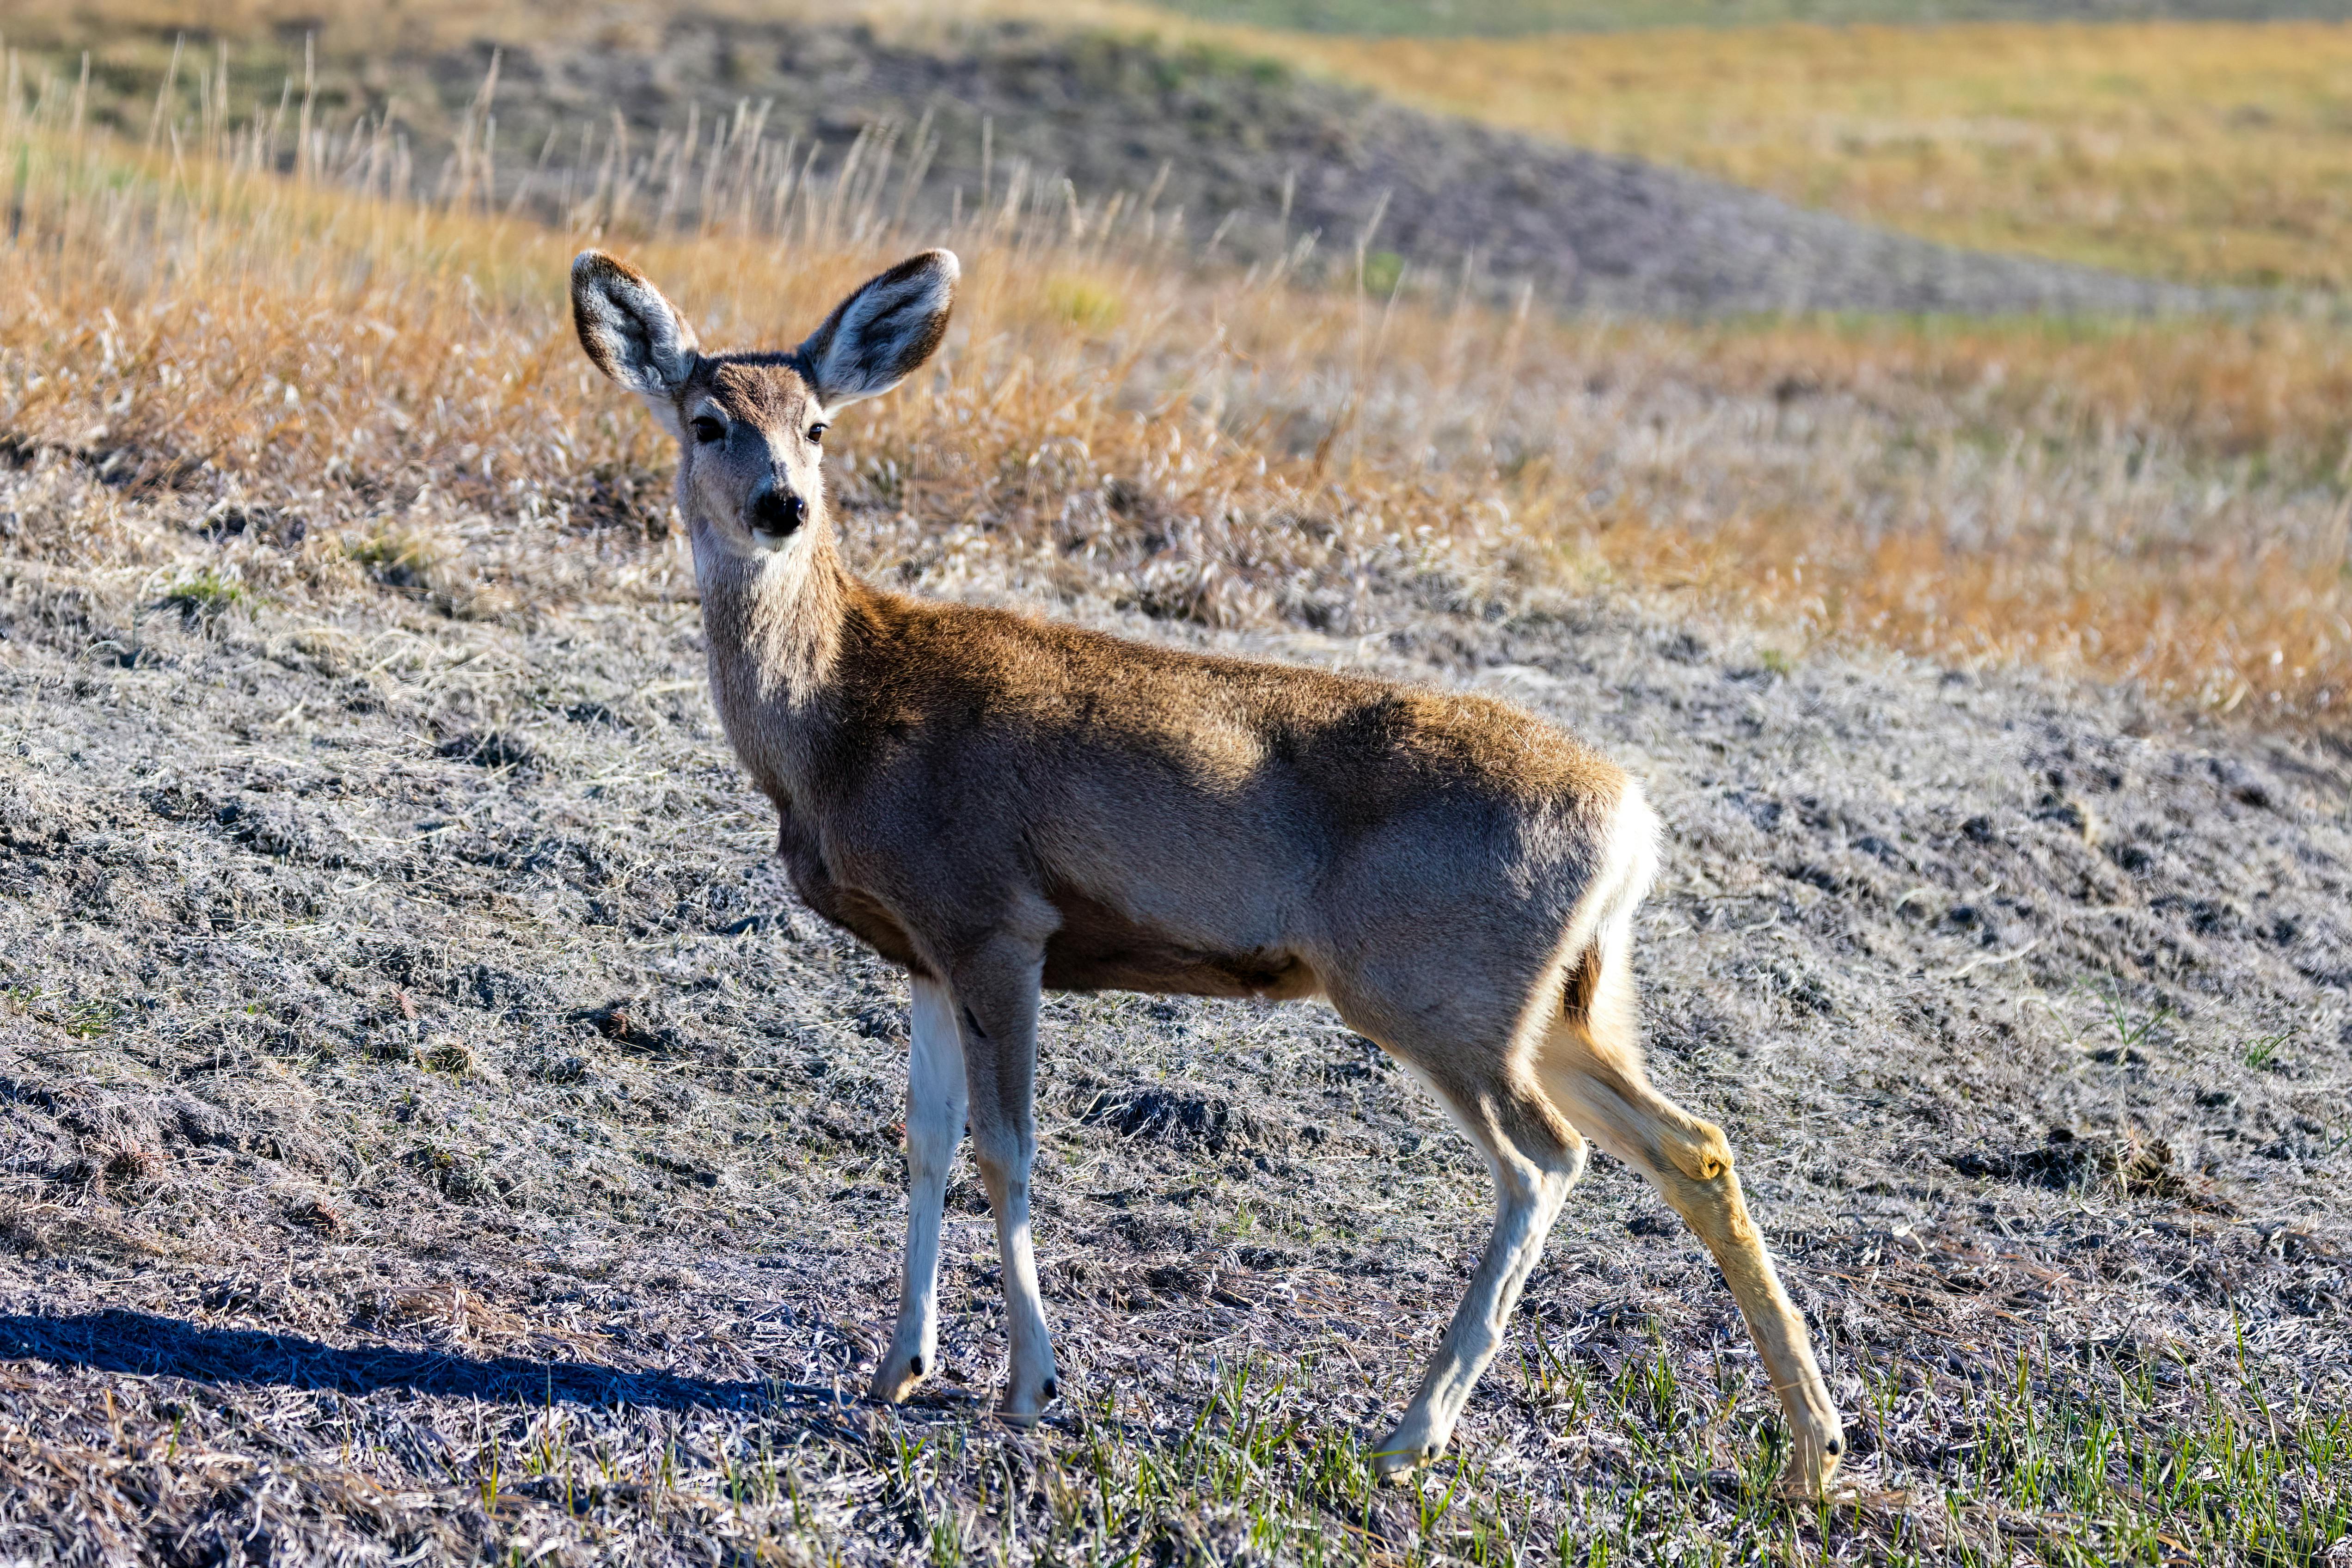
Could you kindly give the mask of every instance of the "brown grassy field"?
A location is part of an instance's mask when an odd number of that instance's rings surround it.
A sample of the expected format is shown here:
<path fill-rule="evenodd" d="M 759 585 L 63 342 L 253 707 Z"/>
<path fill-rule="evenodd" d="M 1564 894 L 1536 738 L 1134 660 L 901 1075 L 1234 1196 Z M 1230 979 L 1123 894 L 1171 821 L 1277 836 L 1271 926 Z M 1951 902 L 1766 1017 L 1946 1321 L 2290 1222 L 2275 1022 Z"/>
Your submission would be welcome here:
<path fill-rule="evenodd" d="M 1565 32 L 1604 32 L 1673 26 L 1741 27 L 1788 22 L 1823 24 L 1927 24 L 1959 21 L 2048 21 L 2182 18 L 2257 20 L 2280 17 L 2341 19 L 2347 11 L 2340 0 L 1161 0 L 1167 8 L 1192 16 L 1343 35 L 1448 37 L 1508 37 Z"/>
<path fill-rule="evenodd" d="M 1170 506 L 1200 520 L 1200 614 L 1230 624 L 1307 590 L 1297 565 L 1338 548 L 1256 521 L 1309 515 L 1395 550 L 1465 538 L 1477 559 L 1570 582 L 1608 576 L 1764 618 L 1793 651 L 1847 638 L 1953 662 L 2018 658 L 2147 689 L 2179 703 L 2329 720 L 2352 671 L 2343 330 L 2290 318 L 2147 323 L 1580 325 L 1416 299 L 1395 301 L 1200 276 L 1102 231 L 1079 250 L 975 271 L 969 351 L 951 374 L 986 416 L 913 398 L 877 416 L 873 449 L 905 467 L 915 449 L 959 453 L 919 493 L 934 515 L 978 518 L 1004 509 L 1003 474 L 1077 442 L 1088 473 L 1170 488 Z M 12 276 L 0 346 L 13 368 L 5 425 L 18 442 L 127 446 L 285 480 L 362 466 L 409 473 L 493 455 L 497 488 L 528 516 L 586 471 L 652 460 L 641 432 L 608 423 L 550 446 L 588 395 L 548 284 L 572 240 L 521 220 L 391 205 L 329 208 L 198 165 L 71 139 L 75 88 L 52 77 L 41 111 L 14 110 L 17 228 L 49 237 Z M 857 265 L 818 244 L 755 302 L 740 238 L 712 234 L 654 255 L 701 283 L 719 317 L 758 330 L 836 286 Z M 256 134 L 294 143 L 299 94 L 224 108 L 215 127 L 251 160 Z M 465 313 L 483 356 L 451 356 L 438 334 L 452 310 Z M 747 179 L 755 155 L 741 147 L 686 178 Z M 372 151 L 345 138 L 317 161 L 366 172 Z M 835 205 L 795 208 L 793 228 L 850 221 Z M 203 260 L 158 272 L 154 247 L 167 240 Z M 299 388 L 299 405 L 251 397 L 254 385 Z M 464 183 L 448 170 L 411 172 L 420 188 Z M 898 196 L 853 192 L 877 222 Z"/>
<path fill-rule="evenodd" d="M 1154 35 L 1239 52 L 1361 84 L 1402 101 L 1593 148 L 1690 167 L 1811 205 L 1964 247 L 2030 254 L 2189 281 L 2337 290 L 2345 286 L 2352 184 L 2336 144 L 2352 111 L 2352 25 L 2337 21 L 2001 21 L 1651 26 L 1500 37 L 1362 37 L 1216 23 L 1127 0 L 957 0 L 921 7 L 883 0 L 793 0 L 782 5 L 710 0 L 706 13 L 866 19 L 894 33 L 933 37 L 962 21 L 1006 16 Z M 469 7 L 434 0 L 396 8 L 271 0 L 216 0 L 191 8 L 110 0 L 101 7 L 25 0 L 5 28 L 69 69 L 76 50 L 91 49 L 100 75 L 152 82 L 184 27 L 291 59 L 306 27 L 351 54 L 495 37 L 516 44 L 559 35 L 645 37 L 646 20 L 624 11 L 596 17 L 529 0 Z"/>
<path fill-rule="evenodd" d="M 2187 280 L 2340 289 L 2347 283 L 2352 182 L 2337 146 L 2352 106 L 2352 26 L 2317 22 L 2019 22 L 1920 26 L 1781 24 L 1737 29 L 1698 26 L 1500 38 L 1368 37 L 1183 25 L 1233 47 L 1356 81 L 1408 102 L 1603 150 L 1687 166 L 1812 205 L 1961 246 L 2032 254 Z"/>
<path fill-rule="evenodd" d="M 902 233 L 895 184 L 855 177 L 737 194 L 753 153 L 679 173 L 712 192 L 707 232 L 613 218 L 620 171 L 552 226 L 487 207 L 460 168 L 412 172 L 436 202 L 386 195 L 387 140 L 234 99 L 121 139 L 75 127 L 73 82 L 35 76 L 0 122 L 0 686 L 16 746 L 0 763 L 0 1077 L 10 1145 L 0 1184 L 0 1543 L 75 1562 L 341 1553 L 418 1559 L 1387 1563 L 1577 1561 L 2332 1562 L 2346 1537 L 2344 979 L 2345 423 L 2336 331 L 2302 323 L 1591 325 L 1215 270 L 1099 192 Z M 562 303 L 566 258 L 595 237 L 674 288 L 711 342 L 779 344 L 895 248 L 944 238 L 969 279 L 942 361 L 828 442 L 855 561 L 871 576 L 1204 645 L 1484 685 L 1598 735 L 1658 779 L 1676 867 L 1643 928 L 1660 1075 L 1729 1122 L 1867 1447 L 1855 1494 L 1812 1512 L 1768 1496 L 1772 1421 L 1711 1274 L 1619 1172 L 1598 1172 L 1452 1468 L 1416 1492 L 1371 1489 L 1357 1433 L 1394 1401 L 1483 1222 L 1478 1172 L 1397 1077 L 1320 1015 L 1104 997 L 1055 1002 L 1045 1231 L 1074 1373 L 1070 1415 L 1035 1439 L 995 1430 L 981 1410 L 997 1352 L 979 1211 L 959 1189 L 949 1389 L 898 1415 L 841 1398 L 869 1358 L 898 1214 L 896 981 L 791 905 L 701 698 L 690 567 L 666 523 L 667 452 L 581 358 Z"/>

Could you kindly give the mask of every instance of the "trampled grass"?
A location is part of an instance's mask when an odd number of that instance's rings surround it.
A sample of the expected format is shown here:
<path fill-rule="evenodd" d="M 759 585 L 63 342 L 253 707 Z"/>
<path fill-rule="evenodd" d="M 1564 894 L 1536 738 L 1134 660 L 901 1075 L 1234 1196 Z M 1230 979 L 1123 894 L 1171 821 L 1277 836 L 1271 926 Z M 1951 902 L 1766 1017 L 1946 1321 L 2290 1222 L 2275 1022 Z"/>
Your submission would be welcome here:
<path fill-rule="evenodd" d="M 1801 203 L 1962 246 L 2020 252 L 2191 281 L 2340 289 L 2352 279 L 2352 171 L 2340 153 L 2344 127 L 2352 121 L 2352 27 L 2327 22 L 2019 22 L 1919 26 L 1780 24 L 1740 28 L 1691 26 L 1515 37 L 1361 37 L 1296 31 L 1234 29 L 1229 44 L 1361 83 L 1411 103 L 1596 148 L 1690 167 Z"/>

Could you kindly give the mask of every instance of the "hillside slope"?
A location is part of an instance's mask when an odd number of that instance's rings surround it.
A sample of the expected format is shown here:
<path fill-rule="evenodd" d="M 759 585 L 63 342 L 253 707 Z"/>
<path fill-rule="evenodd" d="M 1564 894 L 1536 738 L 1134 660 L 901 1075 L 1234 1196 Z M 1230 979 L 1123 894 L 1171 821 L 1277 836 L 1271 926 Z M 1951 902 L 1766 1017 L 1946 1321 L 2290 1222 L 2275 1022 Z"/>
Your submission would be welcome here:
<path fill-rule="evenodd" d="M 922 226 L 1007 198 L 1016 169 L 1030 205 L 1099 214 L 1115 196 L 1184 220 L 1167 236 L 1181 251 L 1216 237 L 1216 255 L 1349 281 L 1362 247 L 1376 294 L 1410 271 L 1418 288 L 1449 293 L 1468 267 L 1480 292 L 1507 299 L 1524 283 L 1553 305 L 1612 312 L 1681 314 L 1816 311 L 2140 314 L 2195 310 L 2242 299 L 2063 264 L 1971 252 L 1872 227 L 1696 174 L 1402 108 L 1364 92 L 1234 55 L 1008 23 L 945 28 L 920 41 L 895 41 L 867 26 L 759 22 L 689 12 L 605 30 L 556 24 L 521 43 L 343 57 L 327 49 L 320 121 L 383 127 L 367 168 L 426 196 L 474 183 L 488 203 L 520 202 L 552 214 L 619 168 L 634 194 L 625 218 L 664 223 L 700 212 L 706 168 L 746 145 L 733 139 L 751 122 L 822 174 L 838 170 L 858 141 L 884 216 Z M 257 42 L 235 52 L 228 101 L 267 106 L 300 59 L 281 42 Z M 138 133 L 150 116 L 154 76 L 120 64 L 99 72 L 96 114 Z M 151 38 L 141 58 L 159 65 L 170 48 Z M 74 69 L 69 41 L 52 57 L 58 70 Z"/>
<path fill-rule="evenodd" d="M 1053 195 L 1066 177 L 1087 201 L 1153 191 L 1161 208 L 1182 207 L 1194 237 L 1223 226 L 1231 253 L 1265 261 L 1304 235 L 1320 235 L 1318 266 L 1349 273 L 1358 246 L 1392 254 L 1447 283 L 1467 258 L 1503 287 L 1525 280 L 1559 305 L 1641 313 L 1820 310 L 2137 312 L 2194 308 L 2198 293 L 2074 268 L 1965 252 L 1880 231 L 1703 177 L 1408 110 L 1353 90 L 1230 59 L 1102 37 L 1074 41 L 1015 26 L 971 33 L 951 50 L 887 45 L 854 31 L 777 28 L 687 19 L 668 24 L 656 52 L 553 51 L 512 58 L 502 98 L 525 147 L 537 146 L 539 115 L 620 105 L 640 129 L 678 125 L 686 100 L 709 118 L 773 98 L 778 129 L 833 136 L 877 119 L 933 127 L 928 204 L 982 200 L 985 153 L 1003 170 L 1019 158 Z M 445 59 L 434 67 L 446 98 L 471 88 L 470 72 Z"/>

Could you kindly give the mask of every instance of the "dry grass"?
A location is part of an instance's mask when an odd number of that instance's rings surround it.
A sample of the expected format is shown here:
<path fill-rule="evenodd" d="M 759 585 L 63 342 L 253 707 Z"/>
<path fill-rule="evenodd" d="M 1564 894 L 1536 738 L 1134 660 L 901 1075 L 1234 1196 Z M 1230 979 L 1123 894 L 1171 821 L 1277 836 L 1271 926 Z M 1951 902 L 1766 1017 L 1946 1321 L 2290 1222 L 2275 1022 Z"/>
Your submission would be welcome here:
<path fill-rule="evenodd" d="M 1231 45 L 1359 82 L 1408 102 L 1588 146 L 1691 167 L 1845 215 L 1963 246 L 2026 253 L 2192 281 L 2343 288 L 2352 278 L 2352 176 L 2339 148 L 2352 104 L 2352 26 L 2322 23 L 2006 23 L 1922 26 L 1782 25 L 1737 29 L 1698 27 L 1509 38 L 1376 38 L 1237 28 L 1218 35 Z"/>
<path fill-rule="evenodd" d="M 2043 322 L 1986 326 L 1790 325 L 1695 332 L 1644 327 L 1600 331 L 1576 358 L 1611 453 L 1582 447 L 1570 483 L 1601 485 L 1563 503 L 1599 555 L 1639 582 L 1695 587 L 1793 623 L 1792 636 L 1874 639 L 1944 661 L 2021 657 L 2231 709 L 2247 700 L 2324 714 L 2339 702 L 2352 590 L 2347 548 L 2340 334 L 2275 321 L 2082 331 Z M 1663 425 L 1645 394 L 1677 383 L 1699 394 Z"/>
<path fill-rule="evenodd" d="M 1346 35 L 1500 36 L 1681 26 L 1732 27 L 1790 22 L 1916 24 L 1974 21 L 2105 20 L 2171 16 L 2256 19 L 2267 16 L 2328 17 L 2344 16 L 2342 0 L 1160 0 L 1166 7 L 1190 16 Z"/>
<path fill-rule="evenodd" d="M 1361 84 L 1404 102 L 1595 148 L 1698 169 L 1804 204 L 1961 246 L 2024 253 L 2196 282 L 2340 289 L 2352 279 L 2352 180 L 2337 144 L 2352 112 L 2352 23 L 2317 21 L 1990 21 L 1904 26 L 1901 17 L 1834 26 L 1769 18 L 1760 26 L 1625 26 L 1623 30 L 1500 37 L 1364 37 L 1210 22 L 1128 0 L 957 0 L 920 6 L 900 0 L 699 0 L 698 11 L 868 20 L 894 33 L 936 36 L 960 20 L 1013 16 L 1166 36 L 1267 58 Z M 89 48 L 101 81 L 152 80 L 170 57 L 175 33 L 258 42 L 271 63 L 297 55 L 306 28 L 344 55 L 585 37 L 621 46 L 652 39 L 659 15 L 629 5 L 593 16 L 532 0 L 469 5 L 437 0 L 396 7 L 278 0 L 215 0 L 193 9 L 145 0 L 25 0 L 5 25 L 10 37 L 63 60 Z"/>
<path fill-rule="evenodd" d="M 1547 578 L 1690 593 L 1764 618 L 1791 647 L 1858 637 L 1950 662 L 2027 658 L 2211 707 L 2320 716 L 2337 711 L 2352 665 L 2342 330 L 2284 319 L 2105 327 L 2043 323 L 1580 325 L 1449 304 L 1444 282 L 1412 279 L 1395 300 L 1297 289 L 1278 277 L 1206 275 L 1138 203 L 1076 205 L 1035 183 L 953 234 L 971 275 L 952 352 L 919 389 L 859 415 L 842 471 L 853 500 L 929 521 L 908 549 L 1017 551 L 1049 591 L 1094 593 L 1219 626 L 1281 619 L 1344 628 L 1367 576 L 1443 569 L 1471 597 Z M 785 187 L 772 150 L 710 148 L 706 163 L 606 163 L 604 184 L 572 193 L 568 232 L 478 208 L 463 170 L 408 170 L 373 132 L 310 130 L 302 182 L 254 174 L 300 139 L 299 93 L 163 128 L 152 154 L 73 126 L 73 86 L 30 83 L 0 131 L 15 184 L 12 260 L 0 285 L 0 427 L 20 454 L 58 447 L 139 485 L 173 484 L 208 464 L 258 503 L 305 512 L 312 538 L 255 589 L 306 592 L 446 560 L 453 597 L 478 614 L 583 589 L 558 542 L 585 521 L 658 518 L 663 449 L 644 420 L 613 407 L 572 344 L 560 279 L 570 250 L 602 229 L 686 299 L 711 341 L 780 342 L 894 246 L 904 171 L 876 161 Z M 679 181 L 714 189 L 730 223 L 691 237 L 650 232 Z M 141 555 L 129 536 L 13 541 L 17 552 Z M 450 193 L 438 206 L 383 195 L 400 185 Z"/>

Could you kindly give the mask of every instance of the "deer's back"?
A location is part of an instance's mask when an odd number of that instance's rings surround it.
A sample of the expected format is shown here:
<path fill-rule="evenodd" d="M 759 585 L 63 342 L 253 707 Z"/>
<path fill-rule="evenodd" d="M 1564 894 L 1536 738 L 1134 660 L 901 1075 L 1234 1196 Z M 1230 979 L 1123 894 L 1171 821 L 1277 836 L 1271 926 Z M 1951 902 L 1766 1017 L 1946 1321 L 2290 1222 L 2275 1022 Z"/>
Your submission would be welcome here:
<path fill-rule="evenodd" d="M 873 594 L 852 616 L 842 668 L 845 730 L 885 736 L 887 750 L 992 758 L 1013 770 L 1010 777 L 971 780 L 971 787 L 1001 796 L 1009 782 L 1050 793 L 1134 784 L 1227 805 L 1269 791 L 1278 800 L 1303 795 L 1323 812 L 1361 825 L 1435 799 L 1507 810 L 1608 809 L 1622 791 L 1625 776 L 1612 762 L 1563 732 L 1499 701 L 1317 669 L 1175 650 L 1006 612 Z"/>
<path fill-rule="evenodd" d="M 927 603 L 867 592 L 852 609 L 842 649 L 833 742 L 817 772 L 829 782 L 819 807 L 830 877 L 873 888 L 883 902 L 939 898 L 988 900 L 999 888 L 1022 888 L 1052 903 L 1059 926 L 1047 957 L 1049 985 L 1285 995 L 1317 988 L 1301 950 L 1346 937 L 1328 927 L 1331 910 L 1383 910 L 1405 921 L 1483 921 L 1514 913 L 1555 931 L 1580 894 L 1625 776 L 1602 756 L 1500 702 L 1311 669 L 1190 654 L 992 610 Z M 954 888 L 913 887 L 919 868 L 932 868 Z"/>

